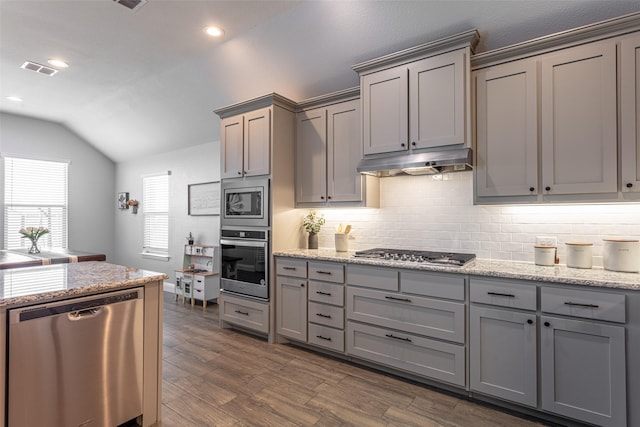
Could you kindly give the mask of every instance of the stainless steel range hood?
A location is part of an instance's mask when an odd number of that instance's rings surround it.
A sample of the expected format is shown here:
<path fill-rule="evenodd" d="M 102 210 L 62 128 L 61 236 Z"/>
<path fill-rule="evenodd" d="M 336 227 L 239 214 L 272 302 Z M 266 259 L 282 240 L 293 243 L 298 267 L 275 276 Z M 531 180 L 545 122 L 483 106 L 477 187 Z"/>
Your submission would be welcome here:
<path fill-rule="evenodd" d="M 459 149 L 409 154 L 403 154 L 395 156 L 365 159 L 361 160 L 357 167 L 359 173 L 383 177 L 393 176 L 405 174 L 410 175 L 418 175 L 437 174 L 467 171 L 472 169 L 472 154 L 471 149 L 466 148 L 464 149 Z"/>

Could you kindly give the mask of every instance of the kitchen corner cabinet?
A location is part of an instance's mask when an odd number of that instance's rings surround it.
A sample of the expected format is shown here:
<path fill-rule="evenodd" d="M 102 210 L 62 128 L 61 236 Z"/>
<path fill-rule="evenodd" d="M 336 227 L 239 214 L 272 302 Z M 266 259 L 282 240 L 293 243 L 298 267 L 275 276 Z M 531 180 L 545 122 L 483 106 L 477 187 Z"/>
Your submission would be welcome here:
<path fill-rule="evenodd" d="M 616 40 L 607 40 L 567 49 L 541 58 L 541 117 L 542 185 L 543 194 L 558 194 L 615 193 L 617 189 L 617 103 Z"/>
<path fill-rule="evenodd" d="M 467 136 L 467 87 L 470 51 L 467 47 L 369 74 L 364 74 L 361 78 L 362 91 L 364 155 L 399 152 L 415 149 L 455 146 L 464 146 L 468 143 Z"/>
<path fill-rule="evenodd" d="M 378 183 L 376 178 L 361 175 L 355 170 L 362 156 L 361 121 L 359 89 L 351 89 L 340 93 L 331 94 L 300 103 L 300 105 L 317 105 L 323 99 L 329 99 L 332 103 L 311 109 L 305 109 L 297 113 L 296 134 L 296 204 L 300 207 L 350 205 L 377 207 L 379 202 L 376 189 Z"/>
<path fill-rule="evenodd" d="M 640 193 L 640 33 L 636 33 L 621 40 L 621 89 L 621 131 L 622 193 Z"/>
<path fill-rule="evenodd" d="M 475 176 L 477 197 L 498 196 L 531 196 L 535 198 L 538 188 L 538 156 L 537 143 L 538 139 L 537 100 L 537 63 L 532 58 L 494 66 L 474 72 L 473 76 L 476 87 L 476 116 L 477 114 Z"/>
<path fill-rule="evenodd" d="M 271 109 L 269 107 L 221 119 L 221 178 L 236 178 L 245 176 L 268 175 L 270 171 L 271 125 Z"/>

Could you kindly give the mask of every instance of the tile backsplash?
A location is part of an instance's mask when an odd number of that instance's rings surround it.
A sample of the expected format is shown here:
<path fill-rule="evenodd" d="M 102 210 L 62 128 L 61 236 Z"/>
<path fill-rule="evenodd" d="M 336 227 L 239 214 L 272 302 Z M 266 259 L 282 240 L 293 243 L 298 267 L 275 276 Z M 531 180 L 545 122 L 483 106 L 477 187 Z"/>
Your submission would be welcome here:
<path fill-rule="evenodd" d="M 471 252 L 484 259 L 532 262 L 536 236 L 552 236 L 557 238 L 560 263 L 566 263 L 565 242 L 593 242 L 593 266 L 602 266 L 602 239 L 611 237 L 618 238 L 640 238 L 640 204 L 616 204 L 551 206 L 547 205 L 473 206 L 473 190 L 472 171 L 446 175 L 424 176 L 402 176 L 380 179 L 380 209 L 357 208 L 349 209 L 319 209 L 327 221 L 319 235 L 319 247 L 334 248 L 334 233 L 339 223 L 353 225 L 348 248 L 357 250 L 380 247 Z M 301 218 L 306 211 L 301 211 Z"/>

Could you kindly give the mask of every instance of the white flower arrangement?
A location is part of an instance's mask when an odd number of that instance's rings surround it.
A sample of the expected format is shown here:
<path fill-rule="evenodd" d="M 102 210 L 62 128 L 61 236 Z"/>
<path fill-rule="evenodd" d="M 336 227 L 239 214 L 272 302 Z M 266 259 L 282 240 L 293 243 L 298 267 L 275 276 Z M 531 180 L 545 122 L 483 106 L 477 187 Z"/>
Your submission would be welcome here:
<path fill-rule="evenodd" d="M 319 216 L 315 210 L 311 210 L 303 219 L 303 227 L 307 232 L 317 234 L 325 223 L 325 218 L 321 213 Z"/>
<path fill-rule="evenodd" d="M 33 241 L 37 241 L 42 235 L 49 233 L 49 229 L 44 227 L 26 227 L 20 229 L 18 233 L 22 234 L 22 238 L 28 238 Z"/>

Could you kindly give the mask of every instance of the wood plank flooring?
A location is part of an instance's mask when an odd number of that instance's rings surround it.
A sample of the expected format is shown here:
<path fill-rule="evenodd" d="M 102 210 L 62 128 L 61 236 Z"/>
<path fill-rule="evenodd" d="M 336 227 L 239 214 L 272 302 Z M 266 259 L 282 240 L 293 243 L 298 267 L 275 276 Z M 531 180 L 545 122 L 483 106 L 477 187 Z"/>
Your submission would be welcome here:
<path fill-rule="evenodd" d="M 544 425 L 394 377 L 288 345 L 276 345 L 237 331 L 220 329 L 218 325 L 218 305 L 210 304 L 205 308 L 175 302 L 172 294 L 165 293 L 164 313 L 163 388 L 162 427 L 187 426 L 392 426 L 450 427 L 467 426 L 530 427 Z"/>

